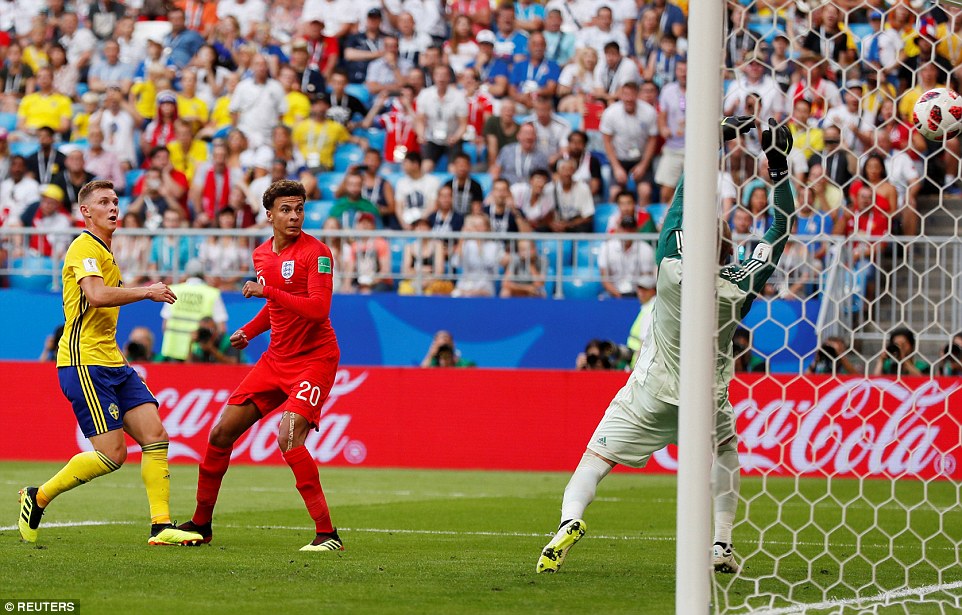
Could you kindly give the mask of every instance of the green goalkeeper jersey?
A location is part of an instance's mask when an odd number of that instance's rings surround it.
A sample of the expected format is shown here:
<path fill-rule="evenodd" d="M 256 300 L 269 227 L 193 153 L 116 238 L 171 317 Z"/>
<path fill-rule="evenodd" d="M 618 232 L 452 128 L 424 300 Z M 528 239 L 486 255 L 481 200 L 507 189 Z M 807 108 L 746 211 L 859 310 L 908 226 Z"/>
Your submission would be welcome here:
<path fill-rule="evenodd" d="M 681 296 L 683 241 L 682 230 L 684 179 L 682 177 L 660 234 L 656 258 L 658 265 L 657 294 L 651 328 L 647 333 L 635 370 L 644 387 L 657 399 L 675 405 L 679 403 L 680 379 Z M 795 207 L 787 178 L 780 176 L 774 191 L 774 223 L 751 254 L 741 262 L 723 267 L 716 278 L 718 339 L 715 370 L 716 396 L 719 404 L 727 403 L 729 382 L 735 373 L 731 342 L 735 330 L 741 320 L 748 312 L 755 297 L 762 289 L 775 268 L 787 242 Z M 703 340 L 704 352 L 713 352 L 714 339 Z"/>

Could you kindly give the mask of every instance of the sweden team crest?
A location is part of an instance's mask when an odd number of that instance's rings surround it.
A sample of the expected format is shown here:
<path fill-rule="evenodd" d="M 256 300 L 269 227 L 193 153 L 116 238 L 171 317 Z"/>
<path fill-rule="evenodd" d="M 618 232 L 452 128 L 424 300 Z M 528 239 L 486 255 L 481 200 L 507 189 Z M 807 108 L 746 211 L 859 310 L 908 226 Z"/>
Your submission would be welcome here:
<path fill-rule="evenodd" d="M 281 274 L 284 279 L 289 279 L 293 276 L 294 272 L 295 260 L 289 260 L 282 263 Z"/>
<path fill-rule="evenodd" d="M 111 403 L 108 408 L 108 411 L 114 420 L 117 420 L 119 417 L 119 408 L 116 403 Z"/>

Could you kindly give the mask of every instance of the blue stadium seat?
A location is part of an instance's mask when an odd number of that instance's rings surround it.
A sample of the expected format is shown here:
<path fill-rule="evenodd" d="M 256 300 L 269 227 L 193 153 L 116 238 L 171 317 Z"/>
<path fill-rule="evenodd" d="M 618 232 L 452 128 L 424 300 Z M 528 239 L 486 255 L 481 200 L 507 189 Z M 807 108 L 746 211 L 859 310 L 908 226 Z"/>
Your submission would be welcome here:
<path fill-rule="evenodd" d="M 595 206 L 595 211 L 593 223 L 595 232 L 602 233 L 606 232 L 608 220 L 618 209 L 617 205 L 610 203 L 604 203 Z"/>
<path fill-rule="evenodd" d="M 574 266 L 581 268 L 593 268 L 597 262 L 598 257 L 604 241 L 579 241 L 577 243 Z"/>
<path fill-rule="evenodd" d="M 30 139 L 32 140 L 25 140 L 12 142 L 10 145 L 10 151 L 11 155 L 18 156 L 16 155 L 28 157 L 34 155 L 39 149 L 39 142 L 36 140 Z"/>
<path fill-rule="evenodd" d="M 18 259 L 14 259 L 11 263 L 11 267 L 15 272 L 8 277 L 10 287 L 27 290 L 45 291 L 50 289 L 55 269 L 52 259 L 48 257 L 29 256 Z"/>
<path fill-rule="evenodd" d="M 364 84 L 348 84 L 345 89 L 347 94 L 352 95 L 359 99 L 366 107 L 370 106 L 370 100 L 371 98 L 370 93 Z"/>
<path fill-rule="evenodd" d="M 386 134 L 384 130 L 374 128 L 366 129 L 360 128 L 355 130 L 353 134 L 367 140 L 369 147 L 379 151 L 383 151 Z"/>
<path fill-rule="evenodd" d="M 538 242 L 538 252 L 544 259 L 547 264 L 548 268 L 553 270 L 557 265 L 558 242 L 550 240 L 543 240 Z M 572 253 L 572 243 L 568 241 L 561 242 L 562 258 L 562 266 L 566 267 L 570 265 Z"/>
<path fill-rule="evenodd" d="M 0 113 L 0 126 L 9 132 L 13 132 L 16 128 L 17 122 L 17 115 L 14 113 Z"/>
<path fill-rule="evenodd" d="M 572 130 L 580 130 L 582 123 L 582 115 L 578 113 L 572 113 L 568 112 L 566 113 L 558 113 L 559 116 L 567 122 L 570 126 Z"/>
<path fill-rule="evenodd" d="M 471 175 L 473 180 L 479 183 L 483 191 L 484 195 L 488 195 L 492 189 L 493 179 L 489 173 L 475 173 Z"/>
<path fill-rule="evenodd" d="M 118 206 L 121 218 L 125 215 L 129 206 L 132 201 L 132 196 L 118 196 Z"/>
<path fill-rule="evenodd" d="M 146 172 L 142 169 L 133 169 L 128 171 L 125 176 L 126 188 L 125 192 L 130 195 L 134 194 L 132 193 L 135 185 Z"/>
<path fill-rule="evenodd" d="M 858 48 L 859 52 L 861 52 L 862 41 L 873 33 L 873 30 L 871 24 L 865 23 L 848 23 L 848 28 Z"/>
<path fill-rule="evenodd" d="M 213 135 L 212 139 L 226 139 L 229 134 L 233 128 L 230 124 L 217 130 Z"/>
<path fill-rule="evenodd" d="M 353 144 L 344 144 L 337 149 L 334 155 L 334 170 L 344 172 L 351 165 L 362 163 L 364 151 L 360 146 Z"/>
<path fill-rule="evenodd" d="M 603 291 L 603 287 L 598 279 L 599 275 L 597 268 L 588 268 L 584 267 L 568 268 L 563 269 L 564 280 L 562 286 L 564 297 L 567 299 L 587 299 L 596 300 Z"/>
<path fill-rule="evenodd" d="M 399 238 L 394 238 L 389 240 L 392 268 L 392 272 L 395 276 L 400 275 L 402 269 L 404 248 L 410 240 Z"/>
<path fill-rule="evenodd" d="M 438 179 L 440 185 L 444 186 L 443 185 L 447 183 L 452 179 L 453 175 L 445 171 L 436 170 L 431 173 L 431 175 Z M 445 167 L 438 166 L 437 169 L 441 169 Z"/>
<path fill-rule="evenodd" d="M 332 200 L 313 200 L 305 203 L 305 216 L 304 227 L 310 229 L 319 229 L 323 227 L 324 222 L 328 217 L 330 211 L 334 204 Z"/>
<path fill-rule="evenodd" d="M 663 203 L 649 204 L 646 209 L 658 229 L 660 230 L 662 226 L 668 210 L 668 205 Z"/>
<path fill-rule="evenodd" d="M 342 181 L 345 174 L 342 172 L 326 172 L 317 174 L 317 180 L 321 198 L 325 200 L 333 200 L 335 191 Z"/>
<path fill-rule="evenodd" d="M 393 188 L 396 188 L 398 181 L 404 176 L 404 172 L 387 172 L 389 173 L 384 173 L 384 177 Z"/>
<path fill-rule="evenodd" d="M 474 141 L 465 141 L 462 146 L 463 152 L 470 157 L 472 164 L 477 164 L 484 160 L 486 155 L 487 149 L 483 146 L 479 149 Z"/>

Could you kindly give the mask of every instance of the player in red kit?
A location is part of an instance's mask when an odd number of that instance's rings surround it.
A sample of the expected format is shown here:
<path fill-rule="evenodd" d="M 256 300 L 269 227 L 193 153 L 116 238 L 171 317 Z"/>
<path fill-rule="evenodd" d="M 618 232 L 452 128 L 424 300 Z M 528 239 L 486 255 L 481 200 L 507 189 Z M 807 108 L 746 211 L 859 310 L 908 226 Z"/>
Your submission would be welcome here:
<path fill-rule="evenodd" d="M 283 456 L 295 475 L 296 485 L 316 526 L 316 537 L 302 551 L 343 551 L 343 544 L 333 524 L 321 486 L 317 466 L 304 444 L 309 429 L 317 427 L 321 409 L 333 385 L 339 359 L 339 348 L 329 317 L 333 288 L 333 260 L 331 251 L 324 243 L 303 232 L 305 189 L 299 182 L 282 180 L 273 183 L 262 196 L 274 237 L 254 249 L 253 260 L 257 282 L 247 281 L 242 290 L 244 297 L 266 297 L 267 303 L 253 319 L 230 337 L 232 346 L 239 349 L 246 347 L 249 339 L 270 330 L 271 336 L 269 347 L 233 393 L 217 424 L 211 430 L 207 449 L 199 471 L 196 509 L 191 521 L 180 525 L 181 529 L 192 528 L 210 542 L 212 535 L 212 514 L 223 477 L 228 468 L 233 444 L 254 424 L 279 408 L 283 410 L 277 440 Z"/>

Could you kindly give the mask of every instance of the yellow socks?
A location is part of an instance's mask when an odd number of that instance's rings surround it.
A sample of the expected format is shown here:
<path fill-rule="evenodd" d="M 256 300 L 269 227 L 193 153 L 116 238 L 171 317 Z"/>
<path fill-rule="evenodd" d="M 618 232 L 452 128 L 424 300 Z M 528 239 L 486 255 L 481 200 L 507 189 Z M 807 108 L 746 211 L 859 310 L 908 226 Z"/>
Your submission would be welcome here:
<path fill-rule="evenodd" d="M 170 489 L 170 479 L 168 463 L 168 450 L 169 444 L 166 440 L 142 446 L 142 465 L 141 469 L 143 482 L 146 488 L 152 524 L 163 524 L 170 523 L 169 503 Z"/>
<path fill-rule="evenodd" d="M 104 454 L 97 451 L 90 451 L 77 454 L 53 477 L 40 487 L 37 494 L 37 503 L 42 507 L 46 507 L 55 497 L 80 485 L 117 470 L 120 466 Z M 164 459 L 166 469 L 166 453 Z"/>

